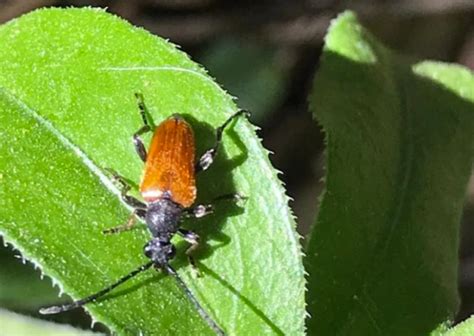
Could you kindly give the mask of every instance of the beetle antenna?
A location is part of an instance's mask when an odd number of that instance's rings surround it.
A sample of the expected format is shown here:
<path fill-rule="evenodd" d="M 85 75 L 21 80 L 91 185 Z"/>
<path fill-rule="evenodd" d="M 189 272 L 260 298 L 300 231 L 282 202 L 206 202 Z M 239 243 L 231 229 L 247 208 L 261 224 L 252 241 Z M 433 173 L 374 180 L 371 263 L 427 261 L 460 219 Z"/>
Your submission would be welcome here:
<path fill-rule="evenodd" d="M 71 310 L 82 306 L 103 296 L 118 286 L 122 284 L 135 276 L 151 267 L 154 263 L 150 262 L 143 265 L 131 272 L 127 275 L 123 277 L 113 284 L 105 288 L 98 292 L 80 300 L 75 301 L 69 304 L 58 306 L 53 306 L 39 309 L 40 314 L 46 315 L 49 314 L 55 314 Z"/>
<path fill-rule="evenodd" d="M 164 267 L 168 274 L 172 275 L 176 280 L 178 284 L 192 303 L 199 314 L 207 323 L 210 327 L 217 335 L 222 336 L 226 335 L 223 329 L 221 329 L 208 313 L 204 309 L 201 305 L 188 287 L 182 279 L 174 269 L 169 264 L 165 264 Z"/>

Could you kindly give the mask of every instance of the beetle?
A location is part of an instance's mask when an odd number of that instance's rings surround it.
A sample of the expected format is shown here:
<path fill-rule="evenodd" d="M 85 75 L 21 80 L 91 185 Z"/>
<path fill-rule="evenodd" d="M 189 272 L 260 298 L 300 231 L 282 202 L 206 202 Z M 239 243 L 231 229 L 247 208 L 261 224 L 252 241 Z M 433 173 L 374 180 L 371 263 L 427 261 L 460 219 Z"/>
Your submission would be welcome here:
<path fill-rule="evenodd" d="M 213 212 L 213 204 L 199 204 L 193 207 L 197 192 L 195 177 L 196 173 L 207 170 L 214 160 L 221 145 L 224 129 L 235 119 L 240 116 L 250 116 L 247 110 L 239 110 L 228 118 L 215 132 L 215 144 L 195 162 L 195 147 L 193 130 L 180 114 L 174 114 L 153 129 L 147 119 L 148 111 L 142 94 L 135 93 L 143 124 L 141 128 L 132 135 L 133 144 L 138 155 L 145 165 L 139 189 L 144 202 L 128 194 L 131 188 L 125 179 L 109 168 L 113 179 L 121 185 L 121 199 L 134 209 L 126 223 L 120 226 L 105 230 L 105 234 L 119 233 L 130 229 L 135 225 L 137 217 L 145 221 L 152 238 L 144 247 L 144 254 L 150 261 L 134 270 L 111 285 L 87 297 L 68 304 L 39 309 L 41 314 L 54 314 L 74 309 L 96 300 L 130 279 L 153 266 L 173 276 L 199 314 L 218 335 L 226 334 L 204 309 L 169 262 L 176 255 L 176 249 L 171 240 L 174 235 L 178 234 L 191 244 L 186 253 L 193 269 L 197 269 L 192 253 L 199 245 L 199 236 L 192 231 L 181 228 L 182 219 L 191 217 L 200 218 Z M 216 198 L 215 201 L 245 199 L 240 194 L 228 194 Z M 148 132 L 153 132 L 151 143 L 147 151 L 141 136 Z"/>

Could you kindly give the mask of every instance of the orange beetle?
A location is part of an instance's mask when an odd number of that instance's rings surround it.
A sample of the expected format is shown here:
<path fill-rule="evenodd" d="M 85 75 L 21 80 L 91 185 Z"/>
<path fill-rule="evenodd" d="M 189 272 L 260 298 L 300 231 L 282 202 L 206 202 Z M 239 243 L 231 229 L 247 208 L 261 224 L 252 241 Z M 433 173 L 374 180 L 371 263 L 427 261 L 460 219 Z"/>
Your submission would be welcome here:
<path fill-rule="evenodd" d="M 249 116 L 246 110 L 240 110 L 228 118 L 221 126 L 216 129 L 216 138 L 215 145 L 201 156 L 195 164 L 195 148 L 193 131 L 189 124 L 178 114 L 174 114 L 155 128 L 148 154 L 140 137 L 144 133 L 153 131 L 147 120 L 148 113 L 141 94 L 136 94 L 143 125 L 133 136 L 133 142 L 138 155 L 146 163 L 140 187 L 140 192 L 145 203 L 127 194 L 130 188 L 126 180 L 112 170 L 113 178 L 121 184 L 121 194 L 122 200 L 135 209 L 126 224 L 103 231 L 106 233 L 118 233 L 132 228 L 138 217 L 144 220 L 153 237 L 144 247 L 144 254 L 151 260 L 104 289 L 83 299 L 65 305 L 48 307 L 40 310 L 41 314 L 53 314 L 70 310 L 79 307 L 96 300 L 131 278 L 152 266 L 163 270 L 172 275 L 194 306 L 199 314 L 219 336 L 225 333 L 203 308 L 169 262 L 175 255 L 175 248 L 170 239 L 177 233 L 191 244 L 186 253 L 192 266 L 196 268 L 191 252 L 198 246 L 199 236 L 195 233 L 180 227 L 181 218 L 194 217 L 198 218 L 213 212 L 212 204 L 192 206 L 195 201 L 197 192 L 195 180 L 195 174 L 200 171 L 205 170 L 211 165 L 220 146 L 224 129 L 233 119 L 241 115 Z M 216 198 L 216 200 L 238 200 L 242 198 L 239 194 L 228 194 Z"/>
<path fill-rule="evenodd" d="M 145 163 L 145 169 L 140 187 L 140 191 L 143 198 L 148 204 L 156 201 L 161 198 L 168 196 L 174 202 L 184 207 L 189 207 L 194 203 L 196 196 L 195 173 L 195 149 L 193 132 L 188 123 L 178 115 L 176 114 L 166 120 L 157 127 L 154 133 Z"/>

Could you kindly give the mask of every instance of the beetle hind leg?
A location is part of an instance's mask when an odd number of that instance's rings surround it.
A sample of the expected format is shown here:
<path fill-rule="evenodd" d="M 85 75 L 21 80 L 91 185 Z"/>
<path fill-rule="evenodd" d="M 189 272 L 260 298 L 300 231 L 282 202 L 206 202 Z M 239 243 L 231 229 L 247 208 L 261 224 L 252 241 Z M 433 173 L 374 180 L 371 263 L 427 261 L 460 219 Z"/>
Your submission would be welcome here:
<path fill-rule="evenodd" d="M 242 115 L 248 116 L 251 114 L 245 110 L 239 110 L 227 119 L 221 126 L 216 129 L 215 142 L 214 146 L 205 152 L 200 158 L 196 164 L 195 169 L 196 172 L 203 171 L 209 168 L 210 165 L 212 164 L 220 146 L 222 141 L 222 135 L 225 128 L 229 125 L 232 120 Z"/>
<path fill-rule="evenodd" d="M 134 133 L 132 138 L 135 149 L 137 153 L 143 162 L 145 162 L 147 157 L 147 152 L 144 144 L 140 136 L 148 132 L 152 132 L 152 128 L 147 120 L 147 116 L 149 113 L 144 101 L 143 95 L 139 93 L 135 93 L 135 95 L 139 109 L 140 114 L 143 122 L 143 126 L 139 130 Z"/>

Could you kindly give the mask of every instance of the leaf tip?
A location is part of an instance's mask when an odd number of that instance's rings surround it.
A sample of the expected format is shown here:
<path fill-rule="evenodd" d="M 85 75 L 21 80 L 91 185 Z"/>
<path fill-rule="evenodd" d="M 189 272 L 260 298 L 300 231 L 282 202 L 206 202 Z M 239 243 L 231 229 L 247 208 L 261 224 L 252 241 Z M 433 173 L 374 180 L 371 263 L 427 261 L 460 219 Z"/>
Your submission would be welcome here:
<path fill-rule="evenodd" d="M 353 61 L 361 63 L 375 63 L 377 59 L 376 55 L 372 47 L 372 38 L 370 35 L 359 22 L 356 14 L 351 11 L 345 11 L 332 20 L 325 38 L 325 52 L 332 51 Z"/>

